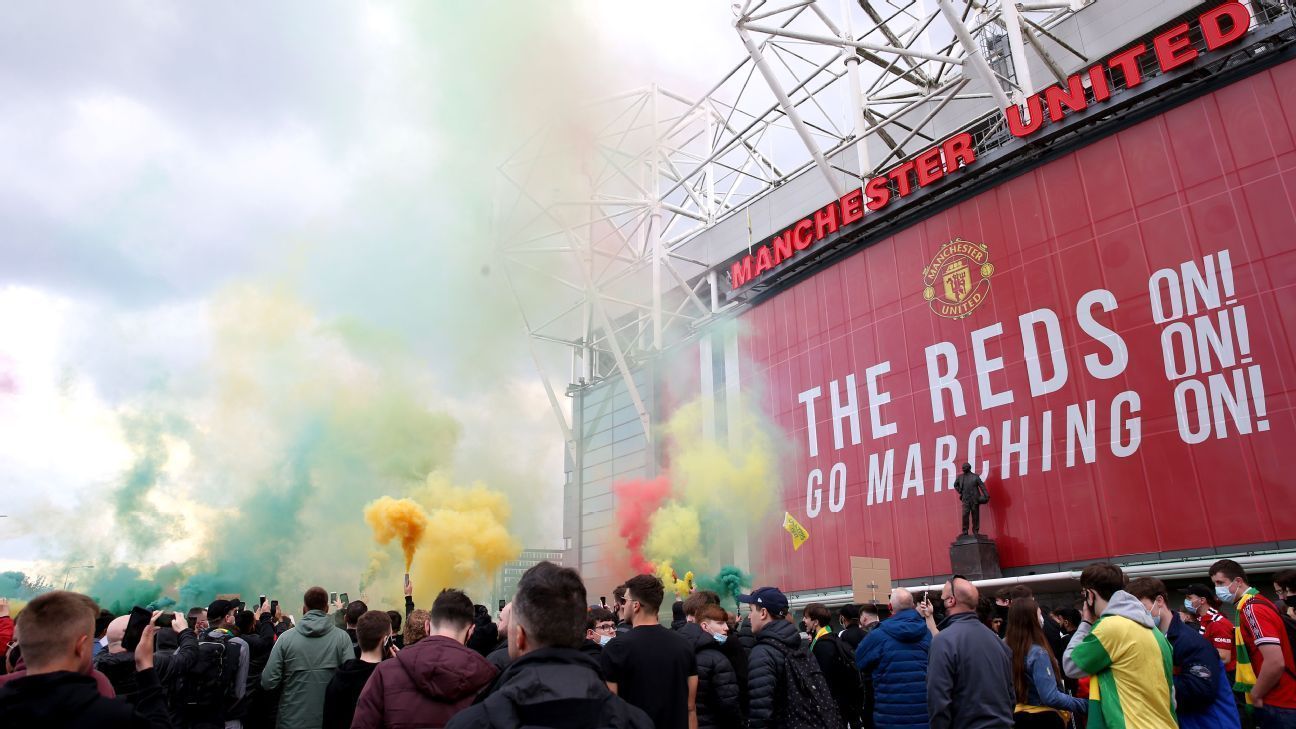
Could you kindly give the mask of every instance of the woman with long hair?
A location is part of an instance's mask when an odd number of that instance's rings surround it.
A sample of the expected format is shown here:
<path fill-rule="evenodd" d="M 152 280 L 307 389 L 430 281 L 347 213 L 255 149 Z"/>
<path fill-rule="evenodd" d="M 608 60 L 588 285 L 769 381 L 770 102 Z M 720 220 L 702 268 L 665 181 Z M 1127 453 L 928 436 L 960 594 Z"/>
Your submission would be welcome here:
<path fill-rule="evenodd" d="M 1050 651 L 1040 623 L 1041 613 L 1034 597 L 1020 597 L 1012 601 L 1008 612 L 1005 639 L 1012 652 L 1012 662 L 1014 686 L 1018 703 L 1013 711 L 1017 729 L 1064 729 L 1069 723 L 1069 713 L 1086 713 L 1088 703 L 1063 692 L 1059 668 L 1056 659 Z"/>

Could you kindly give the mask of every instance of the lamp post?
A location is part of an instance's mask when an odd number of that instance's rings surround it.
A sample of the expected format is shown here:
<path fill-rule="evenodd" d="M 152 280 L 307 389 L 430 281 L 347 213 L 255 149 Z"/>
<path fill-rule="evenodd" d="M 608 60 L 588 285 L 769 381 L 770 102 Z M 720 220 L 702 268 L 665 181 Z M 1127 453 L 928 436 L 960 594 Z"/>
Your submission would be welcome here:
<path fill-rule="evenodd" d="M 68 567 L 65 573 L 65 585 L 64 589 L 67 590 L 70 588 L 70 574 L 72 570 L 81 569 L 94 569 L 95 565 L 81 565 Z"/>

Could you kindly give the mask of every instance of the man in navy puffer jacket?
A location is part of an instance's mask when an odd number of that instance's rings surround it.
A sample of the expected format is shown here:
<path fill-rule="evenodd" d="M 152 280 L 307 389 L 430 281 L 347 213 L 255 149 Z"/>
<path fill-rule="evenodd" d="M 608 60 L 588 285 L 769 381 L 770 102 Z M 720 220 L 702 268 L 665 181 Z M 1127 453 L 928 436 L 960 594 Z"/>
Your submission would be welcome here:
<path fill-rule="evenodd" d="M 928 725 L 926 685 L 931 636 L 925 621 L 916 611 L 914 598 L 908 590 L 897 588 L 891 594 L 892 617 L 882 622 L 861 642 L 856 651 L 856 664 L 859 669 L 872 677 L 874 689 L 874 722 L 877 729 L 924 727 Z"/>

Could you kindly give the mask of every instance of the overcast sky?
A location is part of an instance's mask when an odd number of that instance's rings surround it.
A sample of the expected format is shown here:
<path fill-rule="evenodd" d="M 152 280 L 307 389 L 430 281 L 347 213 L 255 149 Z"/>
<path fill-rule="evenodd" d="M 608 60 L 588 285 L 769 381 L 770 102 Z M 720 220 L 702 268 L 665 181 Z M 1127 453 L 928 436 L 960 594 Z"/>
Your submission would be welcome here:
<path fill-rule="evenodd" d="M 478 245 L 494 161 L 520 138 L 548 98 L 612 92 L 654 81 L 691 93 L 701 92 L 741 55 L 728 2 L 705 0 L 550 2 L 380 2 L 170 3 L 142 0 L 93 3 L 54 1 L 11 5 L 0 28 L 0 362 L 0 514 L 0 569 L 61 556 L 56 519 L 83 531 L 111 533 L 113 524 L 96 494 L 113 488 L 135 459 L 122 431 L 122 417 L 164 402 L 201 425 L 212 396 L 213 325 L 222 297 L 249 287 L 280 292 L 320 322 L 354 322 L 371 336 L 387 337 L 428 375 L 427 399 L 464 423 L 465 453 L 486 452 L 499 437 L 520 444 L 512 465 L 561 495 L 561 439 L 523 350 L 518 324 L 481 264 L 490 257 Z M 187 483 L 181 449 L 173 449 L 166 464 L 181 492 Z M 556 500 L 542 536 L 561 537 Z"/>

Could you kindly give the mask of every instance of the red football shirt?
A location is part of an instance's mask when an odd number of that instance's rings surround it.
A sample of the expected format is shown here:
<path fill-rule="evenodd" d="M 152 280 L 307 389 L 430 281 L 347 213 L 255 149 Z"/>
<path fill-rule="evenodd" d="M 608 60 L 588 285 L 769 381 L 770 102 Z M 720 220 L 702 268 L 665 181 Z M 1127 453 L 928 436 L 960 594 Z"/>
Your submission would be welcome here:
<path fill-rule="evenodd" d="M 1263 597 L 1256 596 L 1247 601 L 1240 613 L 1241 633 L 1255 672 L 1258 676 L 1263 666 L 1264 658 L 1258 648 L 1264 645 L 1280 645 L 1285 663 L 1288 667 L 1296 665 L 1293 655 L 1293 648 L 1288 640 L 1282 619 L 1273 604 Z M 1263 697 L 1264 704 L 1289 709 L 1296 709 L 1296 681 L 1288 671 L 1283 671 L 1276 687 Z"/>
<path fill-rule="evenodd" d="M 1231 621 L 1223 614 L 1209 607 L 1206 615 L 1201 618 L 1201 633 L 1217 650 L 1228 650 L 1229 657 L 1225 667 L 1229 673 L 1235 671 L 1236 665 L 1235 629 Z"/>

